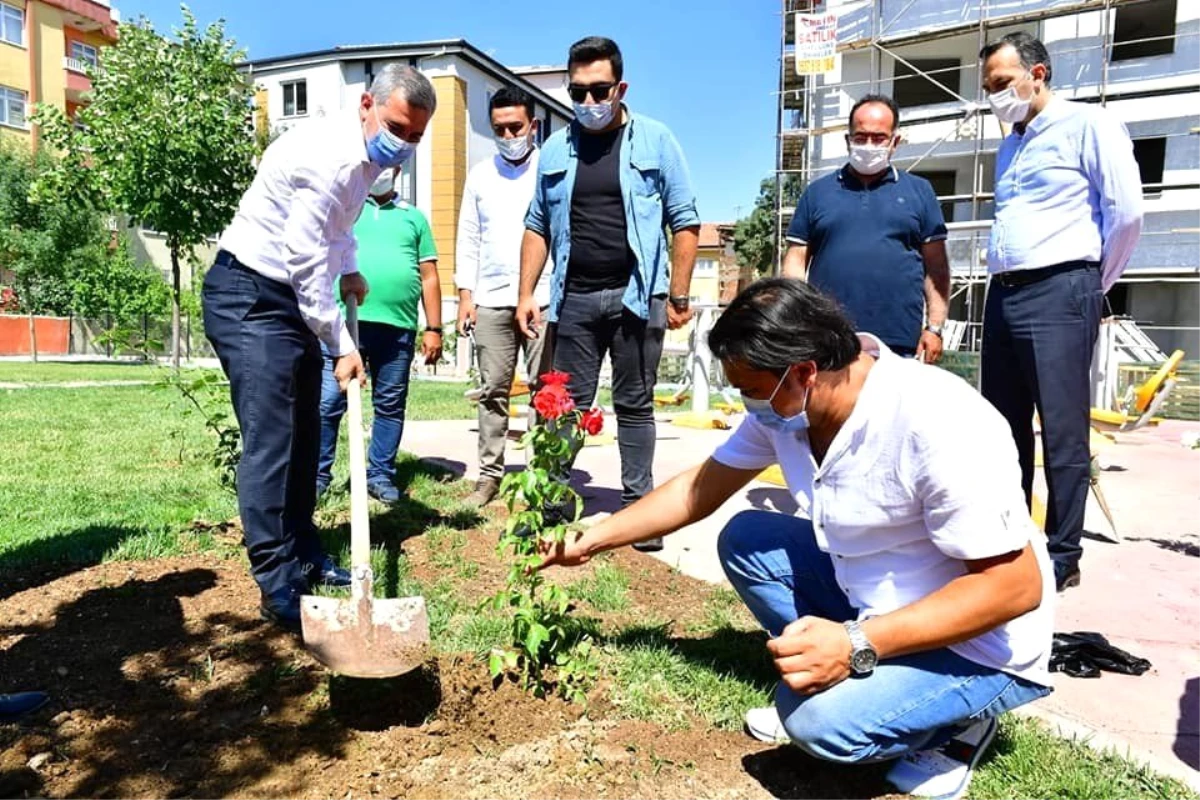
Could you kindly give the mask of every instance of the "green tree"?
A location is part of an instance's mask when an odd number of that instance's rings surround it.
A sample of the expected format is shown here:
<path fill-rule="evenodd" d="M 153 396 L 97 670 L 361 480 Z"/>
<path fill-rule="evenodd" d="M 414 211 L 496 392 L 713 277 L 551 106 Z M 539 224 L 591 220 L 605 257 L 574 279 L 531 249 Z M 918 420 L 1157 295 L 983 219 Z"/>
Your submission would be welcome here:
<path fill-rule="evenodd" d="M 256 143 L 250 127 L 251 85 L 235 66 L 244 54 L 225 34 L 222 20 L 201 29 L 187 6 L 182 7 L 183 24 L 170 39 L 158 34 L 146 18 L 120 26 L 118 44 L 104 51 L 102 65 L 93 71 L 90 101 L 71 122 L 60 110 L 43 106 L 33 115 L 47 141 L 64 153 L 63 168 L 39 187 L 42 192 L 60 195 L 83 175 L 93 197 L 139 224 L 163 234 L 170 252 L 172 275 L 172 362 L 178 370 L 180 353 L 180 263 L 195 247 L 221 231 L 231 219 L 241 195 L 252 178 Z"/>
<path fill-rule="evenodd" d="M 778 227 L 780 220 L 777 210 L 777 178 L 771 177 L 761 181 L 759 195 L 750 214 L 737 222 L 734 231 L 734 249 L 740 264 L 753 267 L 758 276 L 773 274 L 780 253 L 779 248 L 780 237 Z M 783 209 L 788 212 L 793 209 L 800 195 L 800 186 L 796 176 L 784 175 L 783 180 Z"/>

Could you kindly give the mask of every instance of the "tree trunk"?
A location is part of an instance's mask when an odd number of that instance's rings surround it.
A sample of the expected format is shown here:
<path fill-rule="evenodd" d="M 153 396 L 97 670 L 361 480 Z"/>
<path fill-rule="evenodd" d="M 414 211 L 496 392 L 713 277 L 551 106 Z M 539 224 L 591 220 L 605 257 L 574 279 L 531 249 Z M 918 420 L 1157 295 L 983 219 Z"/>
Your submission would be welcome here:
<path fill-rule="evenodd" d="M 172 271 L 172 321 L 171 326 L 172 348 L 172 367 L 177 373 L 180 368 L 180 362 L 181 342 L 180 338 L 181 292 L 180 288 L 181 276 L 178 247 L 170 247 Z"/>
<path fill-rule="evenodd" d="M 28 315 L 29 321 L 30 355 L 32 362 L 37 363 L 38 357 L 35 316 L 31 310 Z"/>

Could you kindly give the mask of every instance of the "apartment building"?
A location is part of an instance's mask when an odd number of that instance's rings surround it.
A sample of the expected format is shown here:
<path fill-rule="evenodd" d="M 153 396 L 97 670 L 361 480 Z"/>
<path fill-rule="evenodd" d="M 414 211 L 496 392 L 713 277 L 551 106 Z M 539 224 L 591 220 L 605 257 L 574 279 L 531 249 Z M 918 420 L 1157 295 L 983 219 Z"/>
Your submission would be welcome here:
<path fill-rule="evenodd" d="M 971 323 L 963 346 L 977 347 L 986 269 L 986 243 L 992 215 L 995 154 L 1003 134 L 981 91 L 977 54 L 983 44 L 1020 29 L 1045 41 L 1053 62 L 1052 87 L 1059 97 L 1104 105 L 1128 127 L 1142 175 L 1146 214 L 1144 235 L 1122 280 L 1107 295 L 1112 313 L 1131 315 L 1164 351 L 1182 348 L 1194 359 L 1200 346 L 1200 101 L 1200 4 L 1183 0 L 984 0 L 967 4 L 956 0 L 784 1 L 784 44 L 781 58 L 779 164 L 780 175 L 798 175 L 804 183 L 840 168 L 846 159 L 845 122 L 855 100 L 871 91 L 891 94 L 900 106 L 903 140 L 894 162 L 932 181 L 951 231 L 949 246 L 954 274 L 952 317 Z M 820 75 L 798 75 L 795 66 L 794 12 L 837 14 L 837 55 L 830 70 Z M 781 208 L 780 218 L 785 229 L 790 209 Z"/>
<path fill-rule="evenodd" d="M 116 42 L 119 16 L 107 0 L 0 0 L 0 137 L 38 147 L 38 133 L 28 120 L 34 105 L 40 103 L 56 106 L 70 115 L 86 101 L 92 85 L 86 70 L 100 61 L 102 48 Z"/>

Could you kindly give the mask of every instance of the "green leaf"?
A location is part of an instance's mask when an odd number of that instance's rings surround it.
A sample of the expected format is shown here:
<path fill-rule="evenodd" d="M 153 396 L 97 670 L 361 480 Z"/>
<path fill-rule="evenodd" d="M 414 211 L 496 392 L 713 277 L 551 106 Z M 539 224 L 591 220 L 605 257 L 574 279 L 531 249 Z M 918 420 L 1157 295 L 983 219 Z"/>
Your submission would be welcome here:
<path fill-rule="evenodd" d="M 504 654 L 496 650 L 492 650 L 489 654 L 488 661 L 488 666 L 490 675 L 493 679 L 499 676 L 502 672 L 504 668 Z"/>

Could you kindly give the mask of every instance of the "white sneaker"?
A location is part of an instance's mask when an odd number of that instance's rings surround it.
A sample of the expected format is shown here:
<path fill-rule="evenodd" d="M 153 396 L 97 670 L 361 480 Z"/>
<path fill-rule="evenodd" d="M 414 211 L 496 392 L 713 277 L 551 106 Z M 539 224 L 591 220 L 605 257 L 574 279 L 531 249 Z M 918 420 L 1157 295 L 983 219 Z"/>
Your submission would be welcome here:
<path fill-rule="evenodd" d="M 756 739 L 763 742 L 777 744 L 789 744 L 791 740 L 785 729 L 777 711 L 774 706 L 750 709 L 745 716 L 745 724 L 747 732 Z"/>
<path fill-rule="evenodd" d="M 912 796 L 942 800 L 957 800 L 964 796 L 970 784 L 974 768 L 994 738 L 998 725 L 995 717 L 969 725 L 939 748 L 914 752 L 898 760 L 888 773 L 886 779 L 901 792 Z"/>

